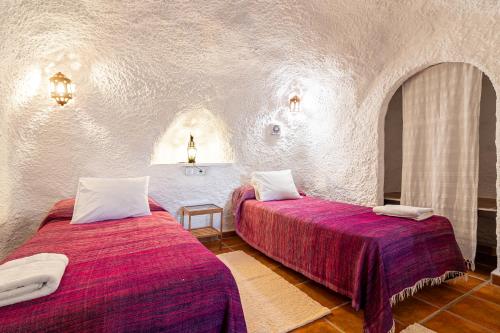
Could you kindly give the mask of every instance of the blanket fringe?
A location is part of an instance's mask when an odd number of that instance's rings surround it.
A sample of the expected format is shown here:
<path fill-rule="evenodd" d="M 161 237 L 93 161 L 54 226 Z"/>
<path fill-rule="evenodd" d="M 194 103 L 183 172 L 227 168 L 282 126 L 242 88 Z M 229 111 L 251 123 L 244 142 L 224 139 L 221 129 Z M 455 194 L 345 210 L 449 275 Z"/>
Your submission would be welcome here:
<path fill-rule="evenodd" d="M 413 295 L 422 288 L 426 286 L 433 286 L 438 285 L 447 280 L 453 278 L 460 276 L 468 277 L 466 273 L 457 271 L 447 271 L 442 275 L 438 277 L 432 278 L 425 278 L 420 280 L 412 286 L 404 289 L 400 292 L 394 295 L 390 299 L 390 303 L 392 307 L 397 303 L 402 301 L 407 298 Z M 394 333 L 391 330 L 390 333 Z"/>

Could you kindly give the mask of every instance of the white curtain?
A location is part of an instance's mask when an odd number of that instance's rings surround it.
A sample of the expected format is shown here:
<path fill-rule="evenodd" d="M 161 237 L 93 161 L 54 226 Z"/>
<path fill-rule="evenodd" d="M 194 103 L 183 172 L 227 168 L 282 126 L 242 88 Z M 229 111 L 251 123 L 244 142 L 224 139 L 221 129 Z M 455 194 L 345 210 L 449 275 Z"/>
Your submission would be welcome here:
<path fill-rule="evenodd" d="M 473 270 L 476 247 L 478 178 L 479 150 L 479 122 L 482 72 L 471 65 L 460 63 L 443 63 L 429 68 L 410 78 L 403 86 L 403 152 L 401 204 L 424 207 L 432 207 L 436 213 L 447 217 L 452 223 L 457 241 L 466 260 Z"/>

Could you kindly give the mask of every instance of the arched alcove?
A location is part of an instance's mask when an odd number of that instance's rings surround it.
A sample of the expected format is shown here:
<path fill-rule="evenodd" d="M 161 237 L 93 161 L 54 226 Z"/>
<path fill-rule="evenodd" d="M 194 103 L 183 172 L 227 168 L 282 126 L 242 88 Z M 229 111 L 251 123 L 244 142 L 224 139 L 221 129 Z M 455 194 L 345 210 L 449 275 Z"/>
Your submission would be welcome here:
<path fill-rule="evenodd" d="M 490 267 L 495 267 L 497 263 L 495 256 L 498 248 L 496 231 L 497 225 L 497 180 L 498 176 L 497 163 L 497 146 L 495 142 L 497 138 L 498 101 L 494 84 L 483 70 L 478 68 L 483 72 L 480 107 L 479 136 L 479 166 L 478 203 L 477 258 Z M 418 67 L 396 81 L 384 100 L 380 116 L 379 130 L 380 138 L 379 147 L 383 147 L 379 152 L 379 185 L 377 195 L 379 202 L 383 200 L 387 203 L 398 203 L 401 190 L 402 158 L 403 146 L 402 142 L 403 134 L 402 126 L 403 122 L 403 96 L 402 85 L 411 77 L 432 65 Z"/>
<path fill-rule="evenodd" d="M 187 162 L 187 147 L 190 136 L 193 134 L 197 149 L 196 161 L 203 163 L 217 163 L 232 162 L 233 156 L 233 152 L 225 123 L 209 110 L 200 107 L 180 113 L 171 123 L 161 138 L 156 142 L 151 160 L 151 164 L 171 164 L 181 162 Z"/>

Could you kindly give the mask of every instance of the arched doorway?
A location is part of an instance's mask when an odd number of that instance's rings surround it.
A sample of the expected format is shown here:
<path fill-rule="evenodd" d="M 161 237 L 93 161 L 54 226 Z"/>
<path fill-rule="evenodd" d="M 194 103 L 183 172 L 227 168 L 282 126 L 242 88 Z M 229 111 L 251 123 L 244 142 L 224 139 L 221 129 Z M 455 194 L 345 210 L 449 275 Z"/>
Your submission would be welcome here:
<path fill-rule="evenodd" d="M 477 252 L 476 263 L 484 269 L 490 271 L 494 270 L 497 264 L 496 251 L 497 246 L 496 225 L 496 196 L 496 188 L 497 168 L 495 139 L 496 135 L 496 108 L 497 98 L 494 87 L 488 76 L 483 72 L 480 107 L 479 136 L 479 167 L 478 202 Z M 403 151 L 403 99 L 402 84 L 415 74 L 411 74 L 395 91 L 388 103 L 384 121 L 383 187 L 384 201 L 388 203 L 398 204 L 401 191 L 402 159 Z"/>

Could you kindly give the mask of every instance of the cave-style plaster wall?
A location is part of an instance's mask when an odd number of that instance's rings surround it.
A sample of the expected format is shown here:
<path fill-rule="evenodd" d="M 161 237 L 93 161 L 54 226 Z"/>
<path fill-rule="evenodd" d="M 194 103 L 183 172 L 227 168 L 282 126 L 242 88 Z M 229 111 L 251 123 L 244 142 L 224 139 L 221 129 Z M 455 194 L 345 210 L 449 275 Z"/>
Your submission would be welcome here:
<path fill-rule="evenodd" d="M 430 64 L 441 61 L 468 61 L 486 72 L 497 89 L 500 81 L 499 49 L 500 7 L 497 1 L 277 1 L 50 1 L 40 2 L 4 1 L 0 3 L 0 127 L 0 256 L 16 247 L 34 232 L 40 220 L 55 200 L 74 195 L 78 176 L 119 176 L 152 175 L 152 194 L 174 213 L 182 202 L 204 200 L 226 205 L 232 188 L 246 179 L 250 170 L 292 168 L 298 184 L 310 193 L 339 200 L 367 204 L 380 202 L 383 183 L 383 119 L 389 97 L 407 77 Z M 221 159 L 234 162 L 229 170 L 213 169 L 212 178 L 184 178 L 174 166 L 150 166 L 152 156 L 172 128 L 181 116 L 197 110 L 207 112 L 222 125 L 214 128 L 219 139 L 225 142 Z M 67 74 L 76 84 L 76 99 L 63 108 L 56 107 L 47 96 L 47 80 L 56 70 Z M 288 113 L 288 97 L 295 92 L 300 92 L 302 113 Z M 281 137 L 269 136 L 270 124 L 282 124 Z"/>

